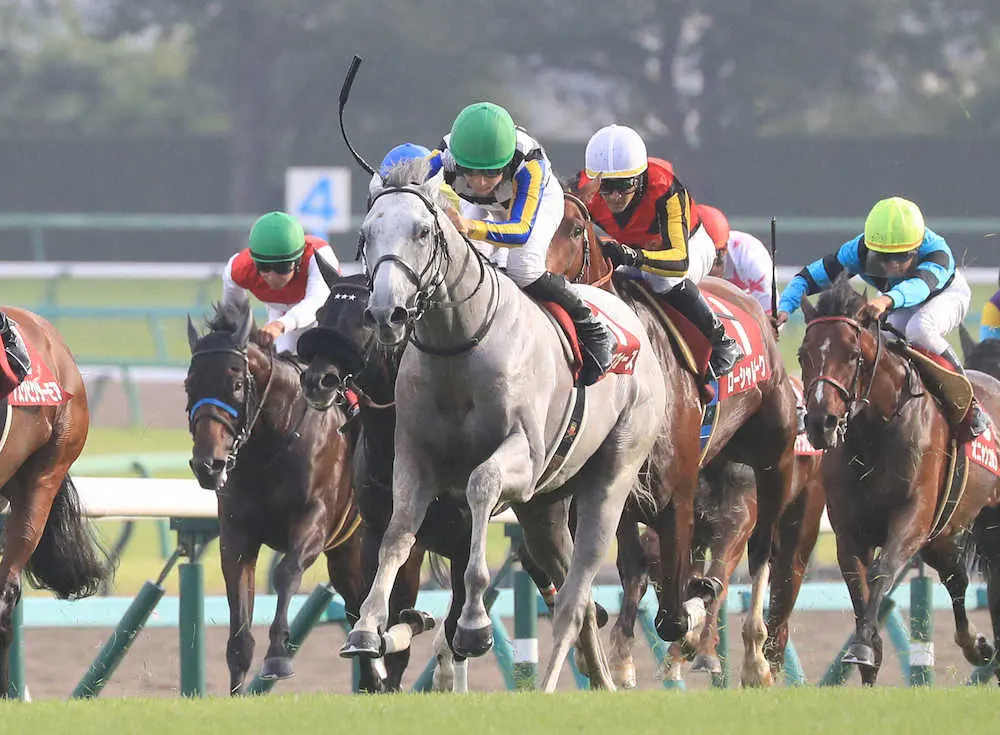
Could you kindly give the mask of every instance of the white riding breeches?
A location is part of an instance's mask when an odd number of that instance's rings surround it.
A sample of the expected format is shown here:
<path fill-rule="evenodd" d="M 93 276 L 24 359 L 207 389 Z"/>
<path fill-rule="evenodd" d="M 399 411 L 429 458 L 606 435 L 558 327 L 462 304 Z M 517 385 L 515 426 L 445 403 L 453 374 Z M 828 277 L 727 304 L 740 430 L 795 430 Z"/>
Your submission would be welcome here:
<path fill-rule="evenodd" d="M 960 271 L 956 271 L 955 277 L 946 289 L 922 304 L 892 311 L 887 320 L 892 326 L 904 334 L 907 340 L 913 344 L 940 355 L 950 346 L 944 336 L 957 328 L 962 323 L 970 308 L 971 294 L 970 287 Z"/>
<path fill-rule="evenodd" d="M 641 271 L 641 276 L 656 293 L 667 293 L 686 278 L 697 284 L 710 273 L 715 257 L 716 252 L 714 243 L 704 227 L 699 227 L 693 235 L 689 237 L 688 243 L 689 263 L 687 274 L 683 276 L 662 276 L 650 273 L 646 271 Z"/>

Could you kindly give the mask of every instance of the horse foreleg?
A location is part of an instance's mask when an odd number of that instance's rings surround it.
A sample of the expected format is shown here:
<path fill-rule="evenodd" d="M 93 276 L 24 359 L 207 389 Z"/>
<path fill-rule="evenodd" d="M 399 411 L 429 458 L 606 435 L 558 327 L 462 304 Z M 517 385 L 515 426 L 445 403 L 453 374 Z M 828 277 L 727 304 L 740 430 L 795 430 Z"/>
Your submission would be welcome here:
<path fill-rule="evenodd" d="M 616 537 L 618 542 L 617 566 L 623 589 L 622 603 L 619 614 L 610 633 L 609 663 L 613 680 L 619 688 L 632 689 L 637 686 L 635 665 L 632 654 L 635 641 L 635 627 L 640 604 L 648 585 L 648 578 L 645 554 L 635 519 L 627 508 L 618 526 Z M 655 537 L 655 531 L 649 529 L 646 533 Z"/>
<path fill-rule="evenodd" d="M 490 578 L 486 555 L 486 536 L 491 513 L 502 497 L 525 497 L 532 481 L 530 464 L 524 461 L 531 454 L 528 440 L 523 433 L 513 433 L 503 440 L 492 455 L 472 471 L 466 489 L 466 496 L 470 508 L 472 524 L 469 562 L 465 574 L 466 598 L 451 647 L 457 654 L 468 657 L 480 656 L 487 652 L 493 644 L 492 624 L 483 601 L 483 595 L 489 584 Z"/>
<path fill-rule="evenodd" d="M 407 560 L 416 540 L 416 533 L 422 523 L 437 486 L 434 478 L 423 476 L 409 462 L 412 452 L 407 450 L 404 439 L 397 442 L 397 450 L 394 468 L 393 510 L 379 549 L 378 567 L 370 590 L 360 609 L 359 618 L 341 650 L 341 656 L 377 658 L 385 652 L 381 634 L 387 622 L 390 595 L 400 568 Z"/>
<path fill-rule="evenodd" d="M 799 496 L 783 515 L 779 524 L 779 545 L 772 563 L 771 593 L 767 626 L 769 634 L 764 646 L 764 655 L 768 660 L 773 674 L 777 674 L 783 667 L 785 651 L 789 636 L 788 623 L 800 590 L 818 536 L 825 500 L 823 489 L 817 478 L 810 481 L 801 491 Z M 800 468 L 805 460 L 797 460 Z M 811 464 L 813 458 L 807 458 Z"/>
<path fill-rule="evenodd" d="M 226 659 L 230 674 L 230 694 L 235 696 L 243 693 L 246 676 L 252 662 L 254 650 L 254 640 L 251 628 L 254 602 L 255 569 L 260 546 L 247 540 L 243 534 L 223 524 L 220 534 L 220 556 L 230 614 L 229 635 L 226 652 Z"/>
<path fill-rule="evenodd" d="M 689 631 L 694 630 L 699 636 L 704 619 L 704 603 L 700 599 L 690 605 L 685 605 L 684 597 L 691 577 L 691 559 L 694 529 L 693 482 L 688 493 L 675 492 L 671 505 L 659 514 L 656 520 L 656 529 L 660 542 L 661 575 L 657 587 L 659 608 L 655 620 L 655 627 L 660 638 L 668 642 L 681 641 Z M 696 603 L 701 603 L 700 611 Z"/>

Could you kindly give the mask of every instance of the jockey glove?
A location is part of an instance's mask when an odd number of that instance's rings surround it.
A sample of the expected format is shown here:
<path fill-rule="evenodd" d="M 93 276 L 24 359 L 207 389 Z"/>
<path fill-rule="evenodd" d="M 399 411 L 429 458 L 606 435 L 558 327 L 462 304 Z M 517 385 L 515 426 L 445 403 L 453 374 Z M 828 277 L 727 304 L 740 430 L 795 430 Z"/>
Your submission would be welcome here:
<path fill-rule="evenodd" d="M 626 267 L 641 267 L 645 261 L 642 251 L 617 242 L 613 240 L 606 240 L 601 243 L 602 251 L 606 258 L 608 258 L 615 267 L 625 266 Z"/>

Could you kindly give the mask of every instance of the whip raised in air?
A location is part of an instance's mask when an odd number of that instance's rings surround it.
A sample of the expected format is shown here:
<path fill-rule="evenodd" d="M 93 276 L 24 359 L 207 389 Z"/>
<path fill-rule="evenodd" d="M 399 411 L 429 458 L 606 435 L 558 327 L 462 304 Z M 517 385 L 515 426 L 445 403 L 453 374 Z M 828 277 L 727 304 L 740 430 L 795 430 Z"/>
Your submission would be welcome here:
<path fill-rule="evenodd" d="M 351 154 L 362 168 L 370 174 L 374 174 L 375 171 L 355 149 L 348 138 L 344 125 L 344 112 L 357 71 L 362 61 L 360 56 L 355 55 L 351 63 L 340 92 L 339 99 L 339 123 L 342 136 Z"/>

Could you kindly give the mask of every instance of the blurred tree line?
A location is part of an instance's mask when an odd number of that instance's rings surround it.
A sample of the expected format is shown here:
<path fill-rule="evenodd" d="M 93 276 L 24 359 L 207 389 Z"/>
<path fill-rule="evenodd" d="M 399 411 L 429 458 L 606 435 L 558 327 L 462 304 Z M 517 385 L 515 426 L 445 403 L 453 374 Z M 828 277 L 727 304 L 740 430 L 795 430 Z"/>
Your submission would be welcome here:
<path fill-rule="evenodd" d="M 516 118 L 544 141 L 566 136 L 583 140 L 595 127 L 617 119 L 670 142 L 668 155 L 677 158 L 724 140 L 781 136 L 856 137 L 915 135 L 982 137 L 1000 133 L 1000 9 L 997 0 L 841 0 L 835 3 L 777 0 L 735 3 L 730 0 L 580 0 L 510 0 L 500 5 L 484 0 L 435 0 L 432 4 L 370 0 L 13 0 L 0 5 L 0 130 L 4 136 L 62 136 L 225 135 L 234 163 L 231 203 L 234 211 L 256 211 L 285 166 L 329 159 L 325 152 L 340 147 L 336 108 L 342 76 L 354 52 L 365 58 L 348 114 L 356 145 L 371 158 L 405 138 L 434 145 L 459 109 L 473 99 L 491 99 L 510 106 Z"/>

